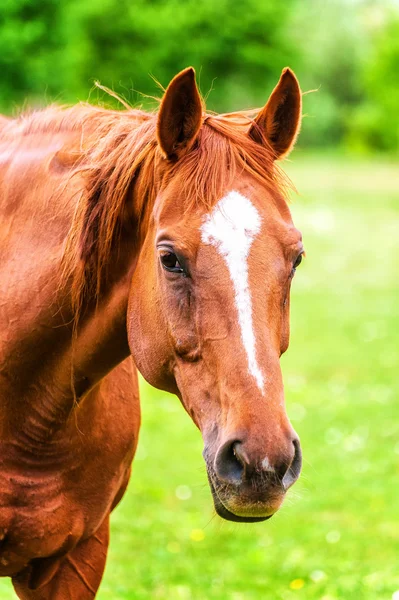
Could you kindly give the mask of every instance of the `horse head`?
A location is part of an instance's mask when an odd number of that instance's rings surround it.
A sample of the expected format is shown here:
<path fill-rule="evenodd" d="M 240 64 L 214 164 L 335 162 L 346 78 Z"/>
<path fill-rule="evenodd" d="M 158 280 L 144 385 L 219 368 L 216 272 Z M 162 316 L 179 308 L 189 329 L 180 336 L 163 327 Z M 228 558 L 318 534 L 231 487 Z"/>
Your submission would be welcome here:
<path fill-rule="evenodd" d="M 294 74 L 286 68 L 264 108 L 251 119 L 248 113 L 221 115 L 206 114 L 197 88 L 193 69 L 189 68 L 177 75 L 169 85 L 162 100 L 157 121 L 157 141 L 160 159 L 157 164 L 157 193 L 131 284 L 127 318 L 129 345 L 138 369 L 152 385 L 176 394 L 202 434 L 208 477 L 217 513 L 228 520 L 249 522 L 267 519 L 279 508 L 288 489 L 298 478 L 301 467 L 301 453 L 299 440 L 286 414 L 280 360 L 289 343 L 289 301 L 291 281 L 303 255 L 301 234 L 293 225 L 284 192 L 283 180 L 275 162 L 291 150 L 299 130 L 301 113 L 301 92 Z"/>

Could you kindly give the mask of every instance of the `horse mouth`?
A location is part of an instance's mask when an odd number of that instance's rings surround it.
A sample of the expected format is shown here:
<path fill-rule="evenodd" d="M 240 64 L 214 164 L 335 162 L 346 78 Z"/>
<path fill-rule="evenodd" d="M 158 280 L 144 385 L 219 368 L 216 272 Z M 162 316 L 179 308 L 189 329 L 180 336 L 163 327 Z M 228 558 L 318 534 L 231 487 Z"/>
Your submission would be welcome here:
<path fill-rule="evenodd" d="M 228 510 L 219 497 L 217 493 L 214 485 L 210 476 L 208 476 L 209 483 L 213 499 L 216 512 L 220 517 L 226 520 L 235 522 L 244 523 L 251 523 L 262 522 L 271 518 L 272 515 L 260 516 L 255 517 L 247 516 L 239 516 L 235 514 Z"/>

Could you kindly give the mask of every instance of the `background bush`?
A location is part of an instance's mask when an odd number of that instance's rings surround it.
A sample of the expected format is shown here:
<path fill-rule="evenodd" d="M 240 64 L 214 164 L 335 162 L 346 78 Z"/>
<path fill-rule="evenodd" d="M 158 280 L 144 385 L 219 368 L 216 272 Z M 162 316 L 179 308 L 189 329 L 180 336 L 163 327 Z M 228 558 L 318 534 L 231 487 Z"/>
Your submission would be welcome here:
<path fill-rule="evenodd" d="M 95 79 L 114 89 L 134 104 L 155 105 L 137 92 L 149 95 L 160 94 L 150 74 L 165 86 L 176 72 L 188 65 L 196 67 L 203 94 L 208 96 L 208 107 L 220 112 L 263 105 L 285 64 L 291 65 L 298 74 L 303 90 L 318 89 L 317 93 L 305 96 L 305 108 L 308 118 L 303 129 L 301 145 L 311 147 L 342 146 L 363 151 L 375 150 L 394 151 L 398 150 L 399 62 L 399 9 L 395 0 L 247 0 L 201 0 L 70 0 L 2 0 L 0 8 L 0 108 L 7 113 L 15 113 L 21 105 L 41 105 L 46 101 L 73 102 L 84 100 L 98 101 L 97 94 L 90 93 Z"/>

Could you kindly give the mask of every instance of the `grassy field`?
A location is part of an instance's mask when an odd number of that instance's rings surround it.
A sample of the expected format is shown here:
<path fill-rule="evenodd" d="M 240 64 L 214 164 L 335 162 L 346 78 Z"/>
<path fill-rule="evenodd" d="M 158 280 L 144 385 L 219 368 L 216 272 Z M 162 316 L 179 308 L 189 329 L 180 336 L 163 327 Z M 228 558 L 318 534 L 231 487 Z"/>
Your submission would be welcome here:
<path fill-rule="evenodd" d="M 292 296 L 292 333 L 290 349 L 283 359 L 288 414 L 301 438 L 304 457 L 303 473 L 279 514 L 264 524 L 244 525 L 226 523 L 215 517 L 201 454 L 202 446 L 199 434 L 175 398 L 142 386 L 143 426 L 130 489 L 112 519 L 112 541 L 106 573 L 98 598 L 102 600 L 142 599 L 183 600 L 337 600 L 387 600 L 399 598 L 399 335 L 399 165 L 378 160 L 354 161 L 338 158 L 302 156 L 298 150 L 286 168 L 300 192 L 292 206 L 295 223 L 303 231 L 307 257 L 296 274 Z M 0 581 L 0 600 L 14 598 L 10 584 Z"/>

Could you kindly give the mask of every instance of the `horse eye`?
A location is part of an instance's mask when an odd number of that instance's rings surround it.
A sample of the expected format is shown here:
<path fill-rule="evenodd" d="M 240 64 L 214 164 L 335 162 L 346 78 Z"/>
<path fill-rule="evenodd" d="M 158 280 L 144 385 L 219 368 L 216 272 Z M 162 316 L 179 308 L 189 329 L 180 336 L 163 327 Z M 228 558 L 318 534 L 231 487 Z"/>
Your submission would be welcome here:
<path fill-rule="evenodd" d="M 173 252 L 169 251 L 163 251 L 160 256 L 161 263 L 164 269 L 171 272 L 179 273 L 183 273 L 183 269 L 180 264 L 176 256 Z"/>
<path fill-rule="evenodd" d="M 297 258 L 293 266 L 293 269 L 295 269 L 299 266 L 302 261 L 302 252 Z"/>

